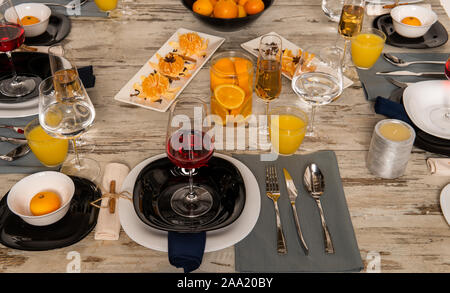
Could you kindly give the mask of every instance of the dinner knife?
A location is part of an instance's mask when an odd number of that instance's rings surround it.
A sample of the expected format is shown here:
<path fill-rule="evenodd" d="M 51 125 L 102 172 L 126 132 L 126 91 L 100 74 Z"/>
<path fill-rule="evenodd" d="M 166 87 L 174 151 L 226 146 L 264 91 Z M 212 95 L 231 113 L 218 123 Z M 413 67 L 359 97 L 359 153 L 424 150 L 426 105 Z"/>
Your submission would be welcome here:
<path fill-rule="evenodd" d="M 23 134 L 24 134 L 24 132 L 23 128 L 15 126 L 7 125 L 0 125 L 0 128 L 7 128 L 13 130 L 18 133 Z"/>
<path fill-rule="evenodd" d="M 401 71 L 392 71 L 376 72 L 376 75 L 389 75 L 408 76 L 414 76 L 429 77 L 433 77 L 444 76 L 446 75 L 442 72 L 419 72 L 403 71 L 399 70 Z"/>
<path fill-rule="evenodd" d="M 15 144 L 27 144 L 27 139 L 23 138 L 16 138 L 0 136 L 0 141 L 3 142 L 7 142 Z"/>
<path fill-rule="evenodd" d="M 309 250 L 307 245 L 302 234 L 300 225 L 296 208 L 295 203 L 298 193 L 292 178 L 289 173 L 284 167 L 283 169 L 284 175 L 290 202 L 291 204 L 292 209 L 295 222 L 297 230 L 297 233 L 299 237 L 301 245 L 306 255 L 310 254 L 309 253 Z"/>

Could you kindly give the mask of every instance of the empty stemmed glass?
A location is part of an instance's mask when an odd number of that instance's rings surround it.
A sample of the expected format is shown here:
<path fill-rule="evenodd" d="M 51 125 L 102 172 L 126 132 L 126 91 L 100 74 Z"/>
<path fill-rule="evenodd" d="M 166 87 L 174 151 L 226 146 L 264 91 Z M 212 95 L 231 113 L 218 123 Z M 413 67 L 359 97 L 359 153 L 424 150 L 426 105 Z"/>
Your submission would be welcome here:
<path fill-rule="evenodd" d="M 291 85 L 294 91 L 303 101 L 311 106 L 310 122 L 308 125 L 306 136 L 315 136 L 314 129 L 314 121 L 316 106 L 328 104 L 337 99 L 341 94 L 343 90 L 343 78 L 341 62 L 342 60 L 342 50 L 337 47 L 334 46 L 330 47 L 325 47 L 321 49 L 314 50 L 314 49 L 303 50 L 301 59 L 294 74 Z M 319 52 L 318 57 L 312 52 Z"/>
<path fill-rule="evenodd" d="M 175 191 L 171 199 L 171 206 L 174 212 L 182 216 L 191 218 L 203 215 L 211 209 L 213 202 L 213 198 L 210 192 L 200 185 L 194 183 L 194 176 L 198 168 L 205 166 L 214 153 L 214 139 L 210 123 L 204 123 L 204 118 L 208 118 L 208 112 L 206 103 L 199 99 L 195 98 L 184 98 L 175 101 L 171 108 L 168 123 L 166 141 L 167 145 L 166 149 L 167 155 L 170 160 L 176 167 L 175 172 L 185 176 L 189 176 L 189 184 Z"/>
<path fill-rule="evenodd" d="M 5 52 L 9 60 L 12 72 L 12 77 L 5 79 L 0 82 L 0 91 L 4 96 L 13 97 L 21 97 L 31 93 L 36 88 L 37 84 L 33 78 L 26 76 L 17 75 L 17 73 L 12 58 L 12 51 L 20 47 L 23 43 L 25 39 L 25 33 L 19 17 L 11 1 L 9 0 L 0 1 L 0 51 Z"/>

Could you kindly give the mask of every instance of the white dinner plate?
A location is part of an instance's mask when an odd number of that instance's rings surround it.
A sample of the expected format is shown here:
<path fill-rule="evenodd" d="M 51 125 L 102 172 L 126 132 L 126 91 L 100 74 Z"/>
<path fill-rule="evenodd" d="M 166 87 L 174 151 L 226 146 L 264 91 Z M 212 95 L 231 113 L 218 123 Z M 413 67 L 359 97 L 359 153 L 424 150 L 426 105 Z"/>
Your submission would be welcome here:
<path fill-rule="evenodd" d="M 206 237 L 205 252 L 210 252 L 220 250 L 235 244 L 244 238 L 250 233 L 257 221 L 259 216 L 261 201 L 259 188 L 255 177 L 248 167 L 232 157 L 217 153 L 214 156 L 227 160 L 235 165 L 238 169 L 243 177 L 246 190 L 246 197 L 244 207 L 239 218 L 229 225 L 220 229 L 206 232 Z M 159 251 L 168 252 L 167 232 L 155 229 L 143 223 L 139 218 L 134 209 L 133 203 L 129 200 L 120 198 L 119 203 L 119 215 L 121 224 L 123 229 L 130 238 L 137 243 L 145 247 Z M 136 179 L 142 169 L 150 163 L 161 158 L 166 157 L 166 154 L 161 154 L 145 160 L 132 169 L 122 184 L 122 191 L 127 191 L 132 195 Z"/>
<path fill-rule="evenodd" d="M 427 81 L 417 82 L 407 87 L 403 94 L 403 103 L 406 111 L 409 117 L 414 124 L 423 131 L 435 136 L 446 139 L 450 139 L 450 127 L 441 127 L 433 121 L 438 115 L 436 111 L 438 109 L 450 109 L 450 81 L 444 80 L 431 80 Z"/>
<path fill-rule="evenodd" d="M 198 32 L 182 28 L 179 28 L 166 42 L 141 68 L 125 85 L 117 94 L 114 98 L 119 101 L 154 110 L 161 112 L 165 112 L 189 83 L 206 63 L 209 59 L 225 40 L 224 38 Z M 158 64 L 156 53 L 163 57 L 175 49 L 169 44 L 172 42 L 178 42 L 178 36 L 187 33 L 197 33 L 202 38 L 208 41 L 208 46 L 206 52 L 206 56 L 202 57 L 192 57 L 197 60 L 195 69 L 189 72 L 192 75 L 188 78 L 180 78 L 180 80 L 176 80 L 171 83 L 170 88 L 175 88 L 180 87 L 174 98 L 170 101 L 166 99 L 160 99 L 162 102 L 152 102 L 130 95 L 136 93 L 132 86 L 136 83 L 141 83 L 141 76 L 147 76 L 155 70 L 149 63 L 150 62 Z"/>
<path fill-rule="evenodd" d="M 0 118 L 5 118 L 24 117 L 38 114 L 39 113 L 38 104 L 39 96 L 37 96 L 27 101 L 20 103 L 10 103 L 12 104 L 5 103 L 0 103 Z"/>
<path fill-rule="evenodd" d="M 441 192 L 440 199 L 440 201 L 441 209 L 446 220 L 449 225 L 450 225 L 450 184 L 449 184 L 445 186 Z"/>
<path fill-rule="evenodd" d="M 262 36 L 259 37 L 251 40 L 247 42 L 241 44 L 241 47 L 245 50 L 251 54 L 256 57 L 258 57 L 258 51 L 260 40 Z M 268 34 L 276 35 L 281 38 L 282 42 L 282 50 L 286 49 L 291 50 L 293 54 L 297 54 L 297 53 L 300 48 L 300 47 L 291 42 L 275 32 L 271 32 Z M 351 80 L 344 76 L 343 83 L 343 87 L 346 88 L 352 85 L 353 83 Z M 292 76 L 291 76 L 285 72 L 282 72 L 283 76 L 284 76 L 290 80 L 292 79 Z M 327 71 L 326 68 L 325 71 Z"/>

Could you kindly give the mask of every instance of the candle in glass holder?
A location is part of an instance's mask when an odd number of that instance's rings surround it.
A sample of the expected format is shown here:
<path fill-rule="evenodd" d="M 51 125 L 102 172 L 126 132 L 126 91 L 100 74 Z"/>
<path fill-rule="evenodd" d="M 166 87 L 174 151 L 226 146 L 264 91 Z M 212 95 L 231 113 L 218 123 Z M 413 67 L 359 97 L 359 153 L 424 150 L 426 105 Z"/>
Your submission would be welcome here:
<path fill-rule="evenodd" d="M 402 121 L 393 119 L 386 119 L 377 123 L 374 130 L 371 142 L 367 159 L 367 165 L 369 170 L 374 174 L 382 178 L 391 179 L 398 178 L 404 174 L 411 152 L 415 138 L 415 131 L 410 125 Z"/>

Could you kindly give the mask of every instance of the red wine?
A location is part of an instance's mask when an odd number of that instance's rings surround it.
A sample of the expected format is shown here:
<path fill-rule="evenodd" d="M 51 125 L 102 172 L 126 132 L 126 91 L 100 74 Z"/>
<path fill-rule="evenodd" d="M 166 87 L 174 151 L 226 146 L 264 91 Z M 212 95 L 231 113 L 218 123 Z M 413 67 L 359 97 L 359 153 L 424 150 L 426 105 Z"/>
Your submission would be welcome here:
<path fill-rule="evenodd" d="M 13 51 L 21 46 L 25 39 L 24 35 L 24 31 L 23 27 L 17 24 L 11 23 L 4 24 L 0 24 L 0 51 L 5 52 Z"/>
<path fill-rule="evenodd" d="M 205 166 L 212 155 L 214 150 L 213 143 L 209 135 L 202 132 L 191 130 L 179 130 L 173 134 L 167 143 L 167 151 L 168 157 L 172 162 L 172 163 L 181 168 L 191 169 Z"/>
<path fill-rule="evenodd" d="M 450 57 L 449 57 L 445 65 L 445 74 L 448 80 L 449 79 L 450 81 Z"/>

